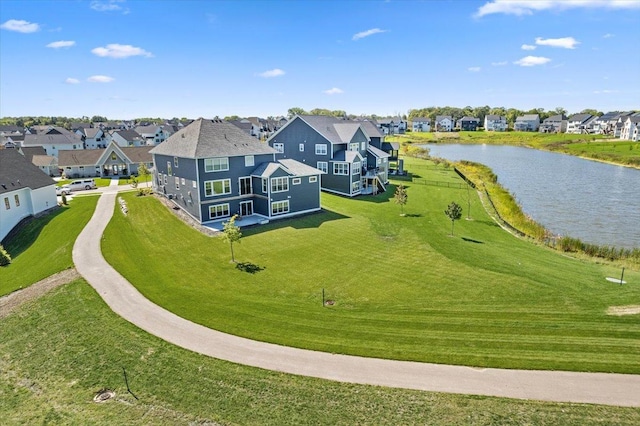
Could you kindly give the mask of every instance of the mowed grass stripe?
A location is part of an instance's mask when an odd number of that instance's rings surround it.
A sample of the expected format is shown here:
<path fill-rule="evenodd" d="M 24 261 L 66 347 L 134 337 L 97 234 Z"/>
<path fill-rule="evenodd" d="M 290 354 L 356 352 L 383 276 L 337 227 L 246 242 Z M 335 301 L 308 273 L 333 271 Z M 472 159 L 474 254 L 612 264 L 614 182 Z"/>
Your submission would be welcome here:
<path fill-rule="evenodd" d="M 640 299 L 639 285 L 610 285 L 603 279 L 618 268 L 569 258 L 550 250 L 513 237 L 494 224 L 481 207 L 478 197 L 472 192 L 472 220 L 459 220 L 455 225 L 455 236 L 451 237 L 451 224 L 443 211 L 453 199 L 466 208 L 466 191 L 408 183 L 407 217 L 403 217 L 391 198 L 393 187 L 380 196 L 349 199 L 323 194 L 324 212 L 243 230 L 244 238 L 234 247 L 238 262 L 249 262 L 262 269 L 253 275 L 239 270 L 230 261 L 229 247 L 218 238 L 206 237 L 184 224 L 153 198 L 125 195 L 130 207 L 127 218 L 117 211 L 103 238 L 104 256 L 148 298 L 183 317 L 212 328 L 263 341 L 332 352 L 401 359 L 511 368 L 542 368 L 603 371 L 640 372 L 639 316 L 613 317 L 605 315 L 608 306 L 633 304 Z M 421 165 L 420 174 L 425 178 L 457 179 L 452 171 L 407 158 L 406 166 Z M 640 281 L 639 272 L 628 270 L 625 274 L 630 283 Z M 322 288 L 326 298 L 336 301 L 334 306 L 322 307 Z M 554 360 L 568 353 L 574 354 L 567 360 Z M 465 241 L 462 236 L 481 243 Z"/>

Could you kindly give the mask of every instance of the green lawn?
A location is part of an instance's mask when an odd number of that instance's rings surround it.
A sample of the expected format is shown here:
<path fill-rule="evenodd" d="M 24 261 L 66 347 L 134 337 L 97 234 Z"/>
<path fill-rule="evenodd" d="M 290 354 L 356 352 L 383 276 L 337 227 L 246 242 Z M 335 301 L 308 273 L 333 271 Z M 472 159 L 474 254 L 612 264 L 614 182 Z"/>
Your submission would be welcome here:
<path fill-rule="evenodd" d="M 66 206 L 62 207 L 50 214 L 33 220 L 15 237 L 7 242 L 5 247 L 14 260 L 9 266 L 0 267 L 0 296 L 10 293 L 20 288 L 28 286 L 57 272 L 73 267 L 72 256 L 72 250 L 75 239 L 93 214 L 98 198 L 92 197 L 76 197 Z"/>
<path fill-rule="evenodd" d="M 103 187 L 110 186 L 112 179 L 110 178 L 93 178 L 96 184 L 96 187 Z M 61 186 L 69 183 L 76 179 L 62 179 L 57 182 L 57 186 Z M 118 185 L 127 185 L 129 181 L 129 177 L 123 177 L 119 179 Z"/>
<path fill-rule="evenodd" d="M 167 425 L 221 424 L 300 425 L 412 424 L 539 425 L 636 425 L 640 423 L 640 409 L 580 404 L 565 404 L 434 393 L 339 383 L 272 372 L 212 359 L 178 348 L 140 330 L 111 312 L 97 294 L 82 279 L 55 290 L 0 321 L 0 423 L 5 425 L 44 424 L 67 425 L 87 424 Z M 93 394 L 103 388 L 115 389 L 116 398 L 101 404 L 92 403 Z M 122 375 L 125 367 L 131 391 L 138 399 L 129 394 Z"/>
<path fill-rule="evenodd" d="M 489 144 L 523 146 L 538 149 L 563 152 L 568 154 L 626 165 L 640 167 L 640 146 L 639 142 L 624 141 L 617 139 L 604 139 L 602 135 L 558 134 L 547 134 L 536 132 L 466 132 L 444 132 L 438 133 L 424 132 L 412 132 L 401 135 L 385 137 L 388 142 L 415 143 L 451 143 L 474 144 Z"/>
<path fill-rule="evenodd" d="M 229 247 L 219 238 L 207 238 L 181 222 L 154 198 L 125 195 L 130 211 L 126 218 L 117 209 L 102 241 L 104 256 L 148 298 L 183 317 L 212 328 L 258 340 L 330 352 L 388 358 L 491 367 L 640 373 L 640 315 L 617 317 L 605 315 L 608 306 L 633 305 L 640 302 L 640 272 L 627 269 L 625 277 L 629 284 L 621 287 L 604 281 L 606 276 L 619 276 L 620 270 L 614 266 L 576 260 L 516 238 L 502 230 L 486 215 L 476 196 L 472 196 L 471 219 L 455 223 L 455 237 L 450 237 L 451 225 L 443 211 L 452 200 L 462 204 L 466 218 L 466 190 L 404 182 L 408 187 L 407 217 L 399 217 L 400 208 L 392 202 L 393 186 L 384 194 L 351 199 L 322 194 L 324 212 L 297 219 L 279 221 L 244 231 L 245 236 L 235 248 L 236 259 L 250 267 L 243 270 L 230 263 Z M 454 171 L 435 168 L 422 160 L 406 159 L 407 166 L 427 181 L 455 181 Z M 322 288 L 335 305 L 322 307 Z"/>

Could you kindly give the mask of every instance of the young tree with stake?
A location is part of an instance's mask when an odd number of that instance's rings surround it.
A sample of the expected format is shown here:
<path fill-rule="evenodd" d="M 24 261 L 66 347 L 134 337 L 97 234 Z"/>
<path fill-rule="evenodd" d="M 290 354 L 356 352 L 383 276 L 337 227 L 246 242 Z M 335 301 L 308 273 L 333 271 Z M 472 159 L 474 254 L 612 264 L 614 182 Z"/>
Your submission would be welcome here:
<path fill-rule="evenodd" d="M 222 237 L 225 241 L 230 243 L 232 262 L 235 263 L 233 247 L 234 241 L 239 243 L 242 236 L 240 231 L 240 227 L 236 226 L 235 221 L 238 215 L 234 215 L 224 224 Z"/>
<path fill-rule="evenodd" d="M 452 222 L 452 229 L 451 234 L 453 237 L 454 233 L 454 225 L 455 221 L 460 219 L 462 215 L 462 208 L 457 203 L 453 202 L 451 202 L 448 206 L 447 210 L 444 212 L 449 218 Z"/>
<path fill-rule="evenodd" d="M 401 183 L 396 189 L 394 196 L 394 199 L 395 203 L 400 205 L 401 209 L 401 216 L 404 216 L 404 212 L 403 209 L 405 204 L 407 203 L 408 197 L 406 190 L 406 189 Z"/>

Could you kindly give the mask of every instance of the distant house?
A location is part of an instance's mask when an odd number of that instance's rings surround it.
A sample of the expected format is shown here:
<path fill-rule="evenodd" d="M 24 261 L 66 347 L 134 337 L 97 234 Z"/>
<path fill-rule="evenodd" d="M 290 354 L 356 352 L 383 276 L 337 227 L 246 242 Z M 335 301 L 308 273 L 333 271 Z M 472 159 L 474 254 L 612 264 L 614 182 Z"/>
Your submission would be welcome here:
<path fill-rule="evenodd" d="M 65 175 L 70 178 L 91 177 L 123 176 L 127 177 L 138 173 L 138 164 L 145 163 L 150 170 L 153 166 L 153 159 L 149 152 L 152 148 L 151 146 L 131 147 L 121 147 L 112 141 L 105 149 L 97 149 L 77 151 L 60 151 L 58 159 L 58 167 L 62 169 Z"/>
<path fill-rule="evenodd" d="M 429 132 L 431 129 L 431 122 L 430 118 L 426 117 L 416 117 L 412 119 L 412 131 L 415 132 Z"/>
<path fill-rule="evenodd" d="M 444 116 L 436 116 L 434 124 L 434 131 L 439 132 L 450 132 L 453 130 L 454 124 L 453 118 L 450 116 Z"/>
<path fill-rule="evenodd" d="M 617 119 L 620 114 L 621 113 L 617 111 L 616 111 L 606 113 L 601 116 L 594 119 L 592 123 L 592 132 L 598 134 L 610 134 L 617 121 Z"/>
<path fill-rule="evenodd" d="M 278 152 L 276 158 L 290 158 L 311 165 L 323 172 L 321 178 L 322 190 L 347 196 L 355 196 L 365 193 L 374 193 L 385 191 L 388 180 L 389 164 L 389 154 L 373 145 L 371 138 L 375 139 L 384 148 L 381 132 L 375 133 L 365 130 L 370 124 L 327 116 L 296 115 L 266 142 Z"/>
<path fill-rule="evenodd" d="M 620 139 L 627 140 L 636 141 L 640 141 L 640 116 L 628 116 L 624 122 L 620 134 Z"/>
<path fill-rule="evenodd" d="M 525 131 L 536 132 L 540 127 L 540 120 L 538 114 L 525 114 L 525 115 L 517 117 L 514 123 L 514 131 Z"/>
<path fill-rule="evenodd" d="M 559 114 L 548 117 L 543 122 L 540 126 L 539 131 L 543 133 L 565 133 L 567 128 L 567 117 L 563 114 Z"/>
<path fill-rule="evenodd" d="M 112 131 L 107 134 L 106 139 L 108 143 L 112 142 L 112 141 L 121 147 L 136 147 L 147 146 L 147 140 L 135 131 L 133 130 L 120 130 L 118 131 Z"/>
<path fill-rule="evenodd" d="M 480 124 L 479 118 L 464 116 L 456 122 L 456 127 L 463 131 L 476 131 Z"/>
<path fill-rule="evenodd" d="M 54 126 L 34 126 L 35 133 L 26 134 L 21 145 L 24 147 L 31 147 L 40 146 L 44 148 L 47 155 L 57 157 L 59 150 L 84 150 L 84 143 L 81 136 L 77 134 L 60 127 Z"/>
<path fill-rule="evenodd" d="M 396 142 L 385 142 L 385 136 L 376 125 L 373 121 L 365 119 L 358 121 L 366 135 L 369 137 L 369 146 L 374 147 L 382 151 L 388 155 L 387 161 L 394 161 L 398 159 L 400 144 Z M 372 167 L 374 162 L 378 168 L 383 162 L 383 157 L 376 157 L 370 161 Z M 387 181 L 388 175 L 383 181 L 385 184 Z"/>
<path fill-rule="evenodd" d="M 391 118 L 381 118 L 377 119 L 377 123 L 383 134 L 387 135 L 400 134 L 404 134 L 406 130 L 407 126 L 407 122 L 400 117 L 395 117 Z"/>
<path fill-rule="evenodd" d="M 102 129 L 98 128 L 85 127 L 74 131 L 83 139 L 85 149 L 93 149 L 104 148 L 107 143 L 105 139 L 105 134 Z"/>
<path fill-rule="evenodd" d="M 276 150 L 248 135 L 231 123 L 219 120 L 198 119 L 173 135 L 164 142 L 151 150 L 155 164 L 154 177 L 154 187 L 200 223 L 225 220 L 236 213 L 243 218 L 252 217 L 263 220 L 283 218 L 320 210 L 320 170 L 292 159 L 275 160 Z"/>
<path fill-rule="evenodd" d="M 506 117 L 498 115 L 486 114 L 484 121 L 484 127 L 485 131 L 506 131 L 508 126 Z"/>
<path fill-rule="evenodd" d="M 159 144 L 166 140 L 168 137 L 167 133 L 163 130 L 162 126 L 156 125 L 148 125 L 146 126 L 137 126 L 134 130 L 146 141 L 146 145 L 154 146 Z"/>
<path fill-rule="evenodd" d="M 16 149 L 5 149 L 0 151 L 0 242 L 4 239 L 11 230 L 23 219 L 27 217 L 37 215 L 57 206 L 57 199 L 55 191 L 55 181 L 44 173 Z"/>
<path fill-rule="evenodd" d="M 575 114 L 567 119 L 566 133 L 575 133 L 579 134 L 584 133 L 589 133 L 588 123 L 592 122 L 594 118 L 591 114 Z"/>

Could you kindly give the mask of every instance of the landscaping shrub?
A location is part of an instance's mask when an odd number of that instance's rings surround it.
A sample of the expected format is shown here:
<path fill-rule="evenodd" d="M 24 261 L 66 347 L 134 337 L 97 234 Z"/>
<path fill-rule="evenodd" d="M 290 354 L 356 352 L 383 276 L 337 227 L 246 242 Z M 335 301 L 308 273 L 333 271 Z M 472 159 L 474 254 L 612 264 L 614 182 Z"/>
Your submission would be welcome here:
<path fill-rule="evenodd" d="M 1 244 L 0 246 L 0 266 L 6 266 L 10 264 L 11 262 L 11 257 L 9 254 Z"/>

